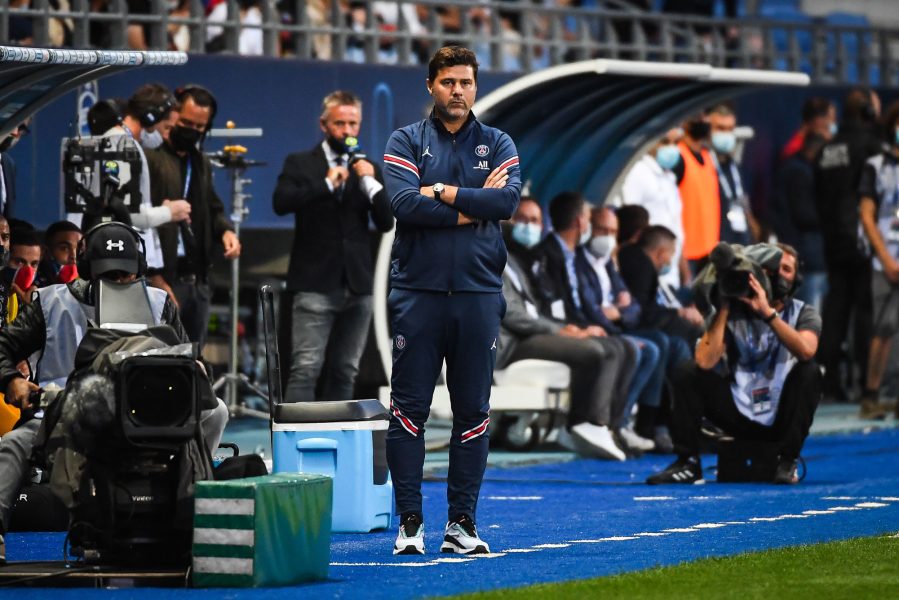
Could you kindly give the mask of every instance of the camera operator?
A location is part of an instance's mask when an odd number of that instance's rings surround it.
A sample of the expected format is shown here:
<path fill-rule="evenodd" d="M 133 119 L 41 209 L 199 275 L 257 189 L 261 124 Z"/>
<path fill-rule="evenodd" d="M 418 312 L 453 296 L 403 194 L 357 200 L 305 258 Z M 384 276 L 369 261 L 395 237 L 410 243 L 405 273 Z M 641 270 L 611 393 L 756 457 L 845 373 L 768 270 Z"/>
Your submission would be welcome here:
<path fill-rule="evenodd" d="M 779 458 L 774 483 L 797 483 L 796 464 L 821 394 L 821 375 L 814 358 L 821 329 L 821 318 L 814 308 L 793 298 L 797 285 L 798 254 L 791 246 L 779 245 L 770 249 L 781 252 L 778 273 L 765 272 L 772 282 L 773 298 L 769 299 L 764 287 L 753 274 L 748 273 L 749 296 L 736 299 L 721 299 L 715 316 L 695 348 L 696 367 L 686 371 L 676 383 L 675 405 L 672 414 L 672 435 L 679 458 L 667 468 L 647 479 L 649 484 L 702 482 L 702 469 L 699 455 L 701 422 L 704 417 L 737 439 L 768 441 L 779 444 Z"/>
<path fill-rule="evenodd" d="M 0 389 L 6 390 L 5 401 L 20 408 L 26 413 L 30 411 L 37 417 L 19 423 L 18 427 L 0 439 L 0 564 L 5 558 L 2 536 L 8 526 L 10 513 L 18 491 L 28 471 L 30 458 L 40 423 L 40 408 L 32 405 L 33 394 L 52 383 L 63 388 L 74 367 L 75 355 L 86 329 L 90 326 L 87 316 L 93 312 L 94 296 L 93 289 L 99 279 L 123 283 L 135 281 L 145 269 L 145 261 L 136 229 L 116 222 L 98 225 L 85 235 L 84 258 L 92 280 L 78 279 L 68 284 L 59 284 L 40 289 L 29 304 L 23 308 L 14 322 L 0 332 Z M 168 294 L 156 288 L 146 288 L 156 324 L 170 325 L 185 343 L 189 341 L 180 321 L 177 309 Z M 201 424 L 207 448 L 211 454 L 217 447 L 228 418 L 228 410 L 219 399 L 216 408 L 201 411 Z M 24 378 L 15 365 L 31 356 L 37 383 Z"/>

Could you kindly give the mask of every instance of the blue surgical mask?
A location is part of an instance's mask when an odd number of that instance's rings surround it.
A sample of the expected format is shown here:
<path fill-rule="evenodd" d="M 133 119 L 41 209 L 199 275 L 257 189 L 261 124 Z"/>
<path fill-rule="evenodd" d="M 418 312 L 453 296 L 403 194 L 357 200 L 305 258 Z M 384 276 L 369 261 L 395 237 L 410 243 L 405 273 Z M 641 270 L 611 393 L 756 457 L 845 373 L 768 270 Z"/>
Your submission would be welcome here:
<path fill-rule="evenodd" d="M 736 135 L 732 132 L 714 132 L 712 135 L 712 147 L 718 152 L 722 154 L 730 154 L 736 146 Z"/>
<path fill-rule="evenodd" d="M 674 144 L 667 144 L 659 147 L 655 157 L 660 167 L 666 170 L 671 170 L 677 165 L 681 158 L 679 148 Z"/>
<path fill-rule="evenodd" d="M 522 223 L 518 222 L 513 224 L 512 231 L 512 238 L 518 243 L 528 248 L 531 248 L 540 242 L 542 234 L 542 229 L 540 225 L 536 223 Z"/>
<path fill-rule="evenodd" d="M 588 227 L 586 231 L 582 233 L 579 239 L 578 246 L 582 246 L 588 243 L 592 236 L 592 225 L 588 223 Z"/>
<path fill-rule="evenodd" d="M 157 130 L 150 132 L 142 129 L 140 142 L 142 147 L 145 149 L 154 149 L 162 145 L 164 140 L 162 134 Z"/>
<path fill-rule="evenodd" d="M 660 277 L 661 276 L 665 276 L 669 274 L 672 270 L 672 266 L 670 263 L 663 265 L 659 272 Z"/>
<path fill-rule="evenodd" d="M 834 122 L 830 124 L 829 129 L 830 133 L 832 136 L 837 134 L 838 132 L 838 126 L 836 122 Z"/>

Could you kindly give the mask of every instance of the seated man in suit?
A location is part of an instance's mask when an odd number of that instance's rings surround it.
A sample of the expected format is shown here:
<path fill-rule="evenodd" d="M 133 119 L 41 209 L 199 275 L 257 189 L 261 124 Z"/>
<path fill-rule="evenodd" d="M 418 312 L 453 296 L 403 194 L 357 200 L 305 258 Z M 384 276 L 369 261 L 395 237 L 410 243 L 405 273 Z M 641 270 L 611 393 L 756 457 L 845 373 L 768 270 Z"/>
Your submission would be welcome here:
<path fill-rule="evenodd" d="M 587 455 L 621 460 L 625 456 L 617 446 L 608 427 L 599 419 L 598 412 L 613 403 L 616 382 L 626 357 L 599 338 L 593 339 L 595 331 L 554 317 L 540 308 L 541 304 L 530 270 L 534 260 L 533 249 L 542 238 L 542 210 L 534 199 L 525 197 L 521 201 L 512 219 L 512 228 L 506 231 L 506 243 L 509 253 L 503 276 L 503 294 L 508 308 L 501 322 L 499 347 L 497 354 L 497 368 L 503 368 L 516 361 L 527 359 L 540 359 L 564 363 L 571 369 L 571 396 L 567 427 L 579 451 Z"/>
<path fill-rule="evenodd" d="M 288 290 L 294 293 L 292 321 L 292 357 L 285 402 L 315 401 L 316 385 L 326 357 L 329 365 L 321 391 L 322 399 L 351 400 L 360 360 L 368 334 L 372 311 L 372 256 L 369 221 L 382 233 L 393 228 L 393 218 L 380 171 L 362 155 L 356 154 L 355 142 L 347 141 L 359 135 L 362 103 L 353 93 L 336 91 L 324 97 L 320 124 L 326 139 L 310 151 L 291 154 L 286 160 L 273 195 L 274 210 L 278 215 L 295 214 L 295 234 L 287 280 Z"/>

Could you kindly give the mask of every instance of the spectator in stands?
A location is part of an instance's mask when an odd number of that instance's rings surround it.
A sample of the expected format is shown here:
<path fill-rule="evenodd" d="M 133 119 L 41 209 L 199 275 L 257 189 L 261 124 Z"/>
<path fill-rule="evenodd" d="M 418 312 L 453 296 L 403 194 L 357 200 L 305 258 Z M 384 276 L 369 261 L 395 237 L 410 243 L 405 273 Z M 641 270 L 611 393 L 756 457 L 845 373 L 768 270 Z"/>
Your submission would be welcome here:
<path fill-rule="evenodd" d="M 263 16 L 260 6 L 260 0 L 237 0 L 239 25 L 238 32 L 238 54 L 245 56 L 260 56 L 264 54 L 262 23 L 263 25 Z M 208 25 L 206 31 L 206 52 L 219 52 L 227 49 L 227 36 L 223 26 L 217 25 Z M 208 23 L 222 23 L 234 18 L 228 12 L 228 3 L 223 2 L 215 5 L 207 17 Z"/>
<path fill-rule="evenodd" d="M 168 45 L 170 50 L 186 52 L 190 51 L 190 29 L 187 24 L 169 23 L 167 32 L 168 38 Z M 191 14 L 190 8 L 191 4 L 191 0 L 177 0 L 177 5 L 169 11 L 169 17 L 178 18 L 189 18 Z"/>
<path fill-rule="evenodd" d="M 598 407 L 595 424 L 610 429 L 619 422 L 624 412 L 628 394 L 639 358 L 637 346 L 619 336 L 611 335 L 586 312 L 589 308 L 583 294 L 582 284 L 577 272 L 578 247 L 590 240 L 590 208 L 581 195 L 575 192 L 561 192 L 550 201 L 549 210 L 553 232 L 540 243 L 537 249 L 537 261 L 533 269 L 541 299 L 541 309 L 560 321 L 574 323 L 583 328 L 612 354 L 616 355 L 622 366 L 618 372 L 610 404 Z M 624 461 L 625 454 L 619 449 L 609 453 L 606 457 Z"/>
<path fill-rule="evenodd" d="M 814 133 L 828 142 L 837 132 L 836 113 L 835 105 L 829 99 L 821 97 L 810 97 L 803 104 L 801 113 L 802 123 L 799 129 L 784 146 L 781 152 L 781 158 L 785 160 L 798 153 L 803 146 L 805 136 Z M 807 254 L 803 254 L 804 259 L 808 258 Z"/>
<path fill-rule="evenodd" d="M 688 266 L 683 254 L 684 236 L 682 213 L 683 208 L 676 177 L 671 170 L 682 160 L 677 145 L 683 133 L 681 129 L 675 128 L 666 132 L 656 145 L 633 166 L 626 176 L 621 193 L 623 206 L 636 205 L 644 207 L 649 213 L 649 225 L 663 225 L 676 234 L 677 244 L 671 271 L 661 278 L 675 289 L 688 284 L 691 279 Z"/>
<path fill-rule="evenodd" d="M 803 284 L 796 295 L 799 299 L 820 311 L 827 286 L 827 279 L 820 222 L 817 206 L 814 173 L 814 160 L 827 140 L 816 133 L 808 132 L 804 136 L 801 150 L 786 159 L 778 174 L 778 183 L 775 190 L 772 223 L 779 240 L 796 248 L 803 258 L 800 270 L 803 276 Z"/>
<path fill-rule="evenodd" d="M 33 22 L 31 17 L 13 13 L 9 15 L 8 26 L 8 38 L 11 43 L 22 46 L 29 46 L 33 45 Z M 13 9 L 26 9 L 31 8 L 31 0 L 10 0 L 9 7 Z"/>
<path fill-rule="evenodd" d="M 695 349 L 696 367 L 686 372 L 676 385 L 675 404 L 672 414 L 672 433 L 679 458 L 664 470 L 648 478 L 646 483 L 697 483 L 703 480 L 699 451 L 703 417 L 738 439 L 773 442 L 779 445 L 779 462 L 774 479 L 774 483 L 793 484 L 797 482 L 797 461 L 821 395 L 821 374 L 814 360 L 821 328 L 821 318 L 815 309 L 792 298 L 796 285 L 798 257 L 792 248 L 771 246 L 772 251 L 781 253 L 779 273 L 767 273 L 773 282 L 774 296 L 769 300 L 765 290 L 754 276 L 750 274 L 750 283 L 755 296 L 723 303 Z"/>
<path fill-rule="evenodd" d="M 853 340 L 854 351 L 852 361 L 848 363 L 847 384 L 853 380 L 852 365 L 856 367 L 858 379 L 863 387 L 866 375 L 872 323 L 871 312 L 871 262 L 859 239 L 858 202 L 857 196 L 861 175 L 867 159 L 881 152 L 882 139 L 877 122 L 880 110 L 879 96 L 868 89 L 859 88 L 851 91 L 845 99 L 839 131 L 830 142 L 823 147 L 817 159 L 815 170 L 816 192 L 828 274 L 828 288 L 822 316 L 823 324 L 818 360 L 825 370 L 825 397 L 831 400 L 847 401 L 848 397 L 842 381 L 840 366 L 844 359 L 842 348 L 850 322 L 854 323 Z"/>
<path fill-rule="evenodd" d="M 41 262 L 38 271 L 47 286 L 58 283 L 68 283 L 78 277 L 75 267 L 78 250 L 82 237 L 82 231 L 75 223 L 63 220 L 51 224 L 47 229 L 44 236 L 47 254 Z"/>
<path fill-rule="evenodd" d="M 595 343 L 588 328 L 555 317 L 543 307 L 530 270 L 535 256 L 533 250 L 541 239 L 542 213 L 539 204 L 532 198 L 524 197 L 513 216 L 511 229 L 507 228 L 506 242 L 509 253 L 507 265 L 503 275 L 503 294 L 506 301 L 506 312 L 501 323 L 500 340 L 497 356 L 497 368 L 501 369 L 516 361 L 527 359 L 540 359 L 564 363 L 571 369 L 570 404 L 567 426 L 578 450 L 589 456 L 619 457 L 620 452 L 606 423 L 598 415 L 613 403 L 623 355 L 611 350 L 609 344 Z"/>
<path fill-rule="evenodd" d="M 862 172 L 858 193 L 860 200 L 859 214 L 864 231 L 873 252 L 872 265 L 873 335 L 871 339 L 869 361 L 861 403 L 861 417 L 882 417 L 883 408 L 879 401 L 879 391 L 889 359 L 893 338 L 899 329 L 899 209 L 899 112 L 899 101 L 888 108 L 884 122 L 889 149 L 868 159 Z"/>
<path fill-rule="evenodd" d="M 684 123 L 684 136 L 679 145 L 681 160 L 672 169 L 677 178 L 683 208 L 684 254 L 694 274 L 704 266 L 713 247 L 720 241 L 721 229 L 721 207 L 717 172 L 713 158 L 706 146 L 709 142 L 711 127 L 707 116 L 697 116 Z"/>
<path fill-rule="evenodd" d="M 0 214 L 10 219 L 15 213 L 16 187 L 16 174 L 15 163 L 7 152 L 30 132 L 29 128 L 30 118 L 18 126 L 0 142 Z"/>
<path fill-rule="evenodd" d="M 640 327 L 644 329 L 659 329 L 670 335 L 682 337 L 691 346 L 700 335 L 703 322 L 702 317 L 695 308 L 671 308 L 659 302 L 659 276 L 671 267 L 671 261 L 676 245 L 676 235 L 663 226 L 650 226 L 641 233 L 638 243 L 623 246 L 619 251 L 618 258 L 621 274 L 631 295 L 641 307 Z"/>
<path fill-rule="evenodd" d="M 292 358 L 285 400 L 289 402 L 313 401 L 327 350 L 330 369 L 323 375 L 322 399 L 351 400 L 372 313 L 372 258 L 370 248 L 369 219 L 375 224 L 379 232 L 389 231 L 394 225 L 380 170 L 366 159 L 354 159 L 345 140 L 359 135 L 362 118 L 362 103 L 353 93 L 338 90 L 323 98 L 320 127 L 325 139 L 310 150 L 289 155 L 286 159 L 273 195 L 273 208 L 278 215 L 294 214 L 295 234 L 288 275 L 288 290 L 294 293 L 292 320 Z"/>
<path fill-rule="evenodd" d="M 737 121 L 732 107 L 726 104 L 718 104 L 709 111 L 709 122 L 711 130 L 712 159 L 716 168 L 721 206 L 720 210 L 721 214 L 720 237 L 724 242 L 749 245 L 759 238 L 759 227 L 750 209 L 747 196 L 744 191 L 742 180 L 734 155 L 737 145 L 737 141 L 735 132 Z"/>
<path fill-rule="evenodd" d="M 637 242 L 643 230 L 649 226 L 650 222 L 650 218 L 649 213 L 646 208 L 640 205 L 626 205 L 619 208 L 617 214 L 619 225 L 619 231 L 617 237 L 617 244 L 619 248 Z"/>

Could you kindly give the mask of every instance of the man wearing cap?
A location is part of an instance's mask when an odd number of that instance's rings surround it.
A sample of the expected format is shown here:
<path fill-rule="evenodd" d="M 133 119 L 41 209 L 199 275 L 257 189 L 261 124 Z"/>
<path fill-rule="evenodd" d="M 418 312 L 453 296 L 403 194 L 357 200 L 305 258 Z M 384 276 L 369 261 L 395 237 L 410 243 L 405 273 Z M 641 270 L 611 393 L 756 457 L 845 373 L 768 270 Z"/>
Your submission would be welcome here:
<path fill-rule="evenodd" d="M 70 283 L 51 285 L 38 291 L 10 326 L 0 331 L 0 390 L 5 390 L 5 401 L 26 411 L 32 408 L 30 395 L 51 384 L 63 387 L 74 367 L 75 353 L 94 315 L 94 287 L 99 279 L 123 283 L 134 281 L 143 275 L 146 265 L 138 231 L 121 223 L 112 222 L 99 225 L 86 232 L 82 266 L 87 266 L 92 280 L 78 279 Z M 28 471 L 30 457 L 40 422 L 40 417 L 23 422 L 0 440 L 0 564 L 5 563 L 5 548 L 2 537 L 8 526 L 12 507 L 19 489 Z M 186 344 L 189 340 L 178 315 L 177 309 L 167 293 L 159 289 L 148 287 L 147 291 L 154 320 L 157 325 L 169 325 Z M 226 406 L 219 400 L 216 408 L 201 411 L 201 420 L 204 439 L 210 454 L 217 448 L 228 417 Z M 19 362 L 29 358 L 36 383 L 25 378 L 16 367 Z"/>
<path fill-rule="evenodd" d="M 393 226 L 392 212 L 379 169 L 355 150 L 362 119 L 362 102 L 355 94 L 338 90 L 323 98 L 319 125 L 326 139 L 309 151 L 290 154 L 286 159 L 273 196 L 273 208 L 278 215 L 294 214 L 295 234 L 287 280 L 288 290 L 294 293 L 292 319 L 292 353 L 289 379 L 285 394 L 285 402 L 314 401 L 320 373 L 322 381 L 320 400 L 350 400 L 371 321 L 373 267 L 370 228 L 370 221 L 379 232 L 388 232 Z M 328 367 L 321 375 L 327 349 Z"/>

